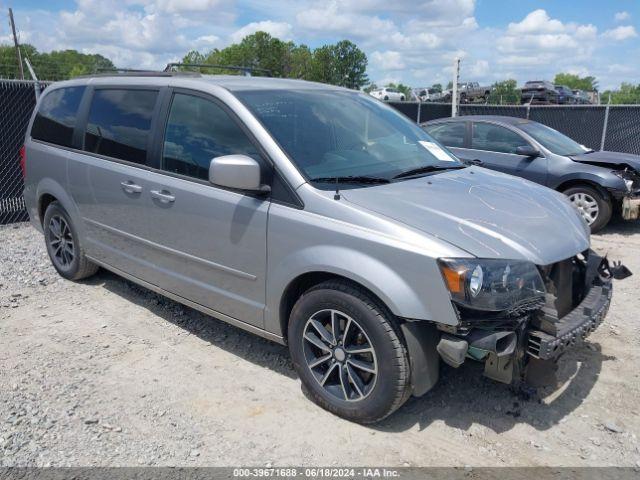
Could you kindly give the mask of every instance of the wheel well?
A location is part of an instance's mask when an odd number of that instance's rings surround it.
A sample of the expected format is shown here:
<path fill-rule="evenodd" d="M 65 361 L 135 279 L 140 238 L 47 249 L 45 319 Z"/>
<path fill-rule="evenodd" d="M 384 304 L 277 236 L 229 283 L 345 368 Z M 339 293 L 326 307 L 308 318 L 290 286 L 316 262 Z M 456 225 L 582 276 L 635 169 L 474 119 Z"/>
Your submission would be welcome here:
<path fill-rule="evenodd" d="M 596 183 L 588 180 L 574 179 L 565 182 L 556 187 L 556 191 L 563 192 L 570 188 L 580 186 L 588 186 L 595 189 L 602 194 L 605 199 L 610 199 L 609 193 L 602 187 Z"/>
<path fill-rule="evenodd" d="M 47 194 L 43 194 L 40 198 L 38 204 L 38 213 L 41 225 L 44 221 L 44 215 L 48 206 L 53 202 L 57 200 L 53 195 Z"/>
<path fill-rule="evenodd" d="M 287 337 L 289 318 L 294 305 L 299 298 L 307 291 L 317 285 L 329 280 L 343 280 L 350 283 L 368 294 L 383 308 L 388 311 L 389 309 L 381 299 L 373 292 L 361 284 L 343 276 L 326 272 L 309 272 L 299 276 L 289 283 L 283 294 L 280 304 L 279 316 L 282 334 L 286 341 Z"/>

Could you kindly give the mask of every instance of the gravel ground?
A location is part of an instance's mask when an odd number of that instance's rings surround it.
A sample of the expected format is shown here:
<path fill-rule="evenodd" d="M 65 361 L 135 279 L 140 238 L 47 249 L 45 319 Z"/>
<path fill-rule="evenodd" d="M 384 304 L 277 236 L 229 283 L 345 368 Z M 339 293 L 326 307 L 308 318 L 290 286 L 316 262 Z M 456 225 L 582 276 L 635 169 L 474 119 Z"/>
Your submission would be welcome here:
<path fill-rule="evenodd" d="M 366 427 L 346 422 L 321 410 L 304 397 L 286 349 L 184 307 L 106 272 L 79 284 L 60 279 L 49 264 L 41 235 L 26 224 L 0 227 L 0 466 L 250 465 L 254 466 L 315 465 L 462 466 L 508 466 L 539 465 L 568 466 L 607 465 L 640 466 L 639 345 L 638 289 L 640 274 L 617 284 L 609 317 L 587 343 L 562 357 L 558 388 L 543 392 L 541 400 L 523 401 L 512 395 L 507 387 L 481 377 L 481 365 L 468 364 L 456 370 L 444 366 L 440 384 L 423 398 L 413 399 L 380 425 Z M 640 273 L 640 224 L 617 224 L 592 239 L 596 249 L 624 261 L 631 270 Z"/>

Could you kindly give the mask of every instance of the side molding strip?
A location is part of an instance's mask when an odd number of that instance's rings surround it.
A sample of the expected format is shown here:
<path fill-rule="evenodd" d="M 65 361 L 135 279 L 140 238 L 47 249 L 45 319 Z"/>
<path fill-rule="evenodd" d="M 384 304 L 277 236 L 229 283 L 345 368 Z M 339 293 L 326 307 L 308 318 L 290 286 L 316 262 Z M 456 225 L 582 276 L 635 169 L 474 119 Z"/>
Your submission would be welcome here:
<path fill-rule="evenodd" d="M 204 264 L 209 267 L 224 271 L 233 275 L 250 280 L 255 281 L 257 277 L 252 274 L 229 267 L 174 249 L 140 237 L 109 226 L 93 220 L 83 217 L 83 220 L 88 223 L 113 233 L 146 245 L 189 260 Z"/>

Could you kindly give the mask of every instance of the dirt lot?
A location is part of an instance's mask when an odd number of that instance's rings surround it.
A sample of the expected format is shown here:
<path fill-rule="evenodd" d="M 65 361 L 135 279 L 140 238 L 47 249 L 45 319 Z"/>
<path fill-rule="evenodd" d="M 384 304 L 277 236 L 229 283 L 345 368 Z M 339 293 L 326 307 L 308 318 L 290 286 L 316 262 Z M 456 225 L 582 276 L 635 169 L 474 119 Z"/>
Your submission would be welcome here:
<path fill-rule="evenodd" d="M 457 371 L 445 366 L 440 384 L 423 398 L 413 399 L 379 426 L 365 427 L 346 422 L 319 409 L 304 397 L 286 349 L 193 311 L 105 272 L 86 282 L 76 284 L 60 279 L 50 265 L 39 233 L 25 225 L 0 227 L 0 465 L 109 465 L 383 465 L 394 466 L 611 465 L 640 466 L 640 377 L 638 294 L 640 283 L 640 225 L 617 224 L 593 239 L 597 250 L 623 260 L 638 275 L 617 284 L 610 315 L 588 343 L 562 358 L 560 369 L 561 387 L 546 392 L 541 401 L 520 401 L 504 386 L 482 378 L 480 365 L 465 365 Z"/>

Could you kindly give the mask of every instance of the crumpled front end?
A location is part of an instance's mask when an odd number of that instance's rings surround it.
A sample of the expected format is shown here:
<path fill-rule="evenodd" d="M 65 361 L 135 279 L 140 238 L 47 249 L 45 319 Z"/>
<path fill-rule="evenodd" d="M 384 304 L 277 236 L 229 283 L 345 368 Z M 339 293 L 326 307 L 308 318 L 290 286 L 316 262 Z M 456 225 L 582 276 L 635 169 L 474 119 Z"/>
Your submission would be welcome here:
<path fill-rule="evenodd" d="M 626 189 L 623 191 L 612 191 L 611 193 L 614 198 L 619 198 L 621 201 L 621 215 L 624 220 L 638 220 L 640 217 L 640 175 L 636 170 L 625 168 L 626 169 L 615 172 L 615 175 L 620 177 L 624 182 Z"/>
<path fill-rule="evenodd" d="M 443 332 L 436 348 L 445 363 L 457 367 L 469 359 L 484 362 L 486 376 L 500 382 L 517 384 L 523 381 L 532 385 L 540 385 L 540 371 L 545 374 L 554 369 L 540 368 L 542 362 L 555 362 L 566 350 L 579 344 L 602 323 L 608 311 L 613 293 L 612 280 L 625 278 L 632 273 L 622 265 L 610 263 L 590 249 L 571 258 L 546 266 L 538 267 L 546 292 L 543 297 L 503 312 L 480 312 L 456 305 L 461 324 L 453 328 L 438 326 Z"/>

